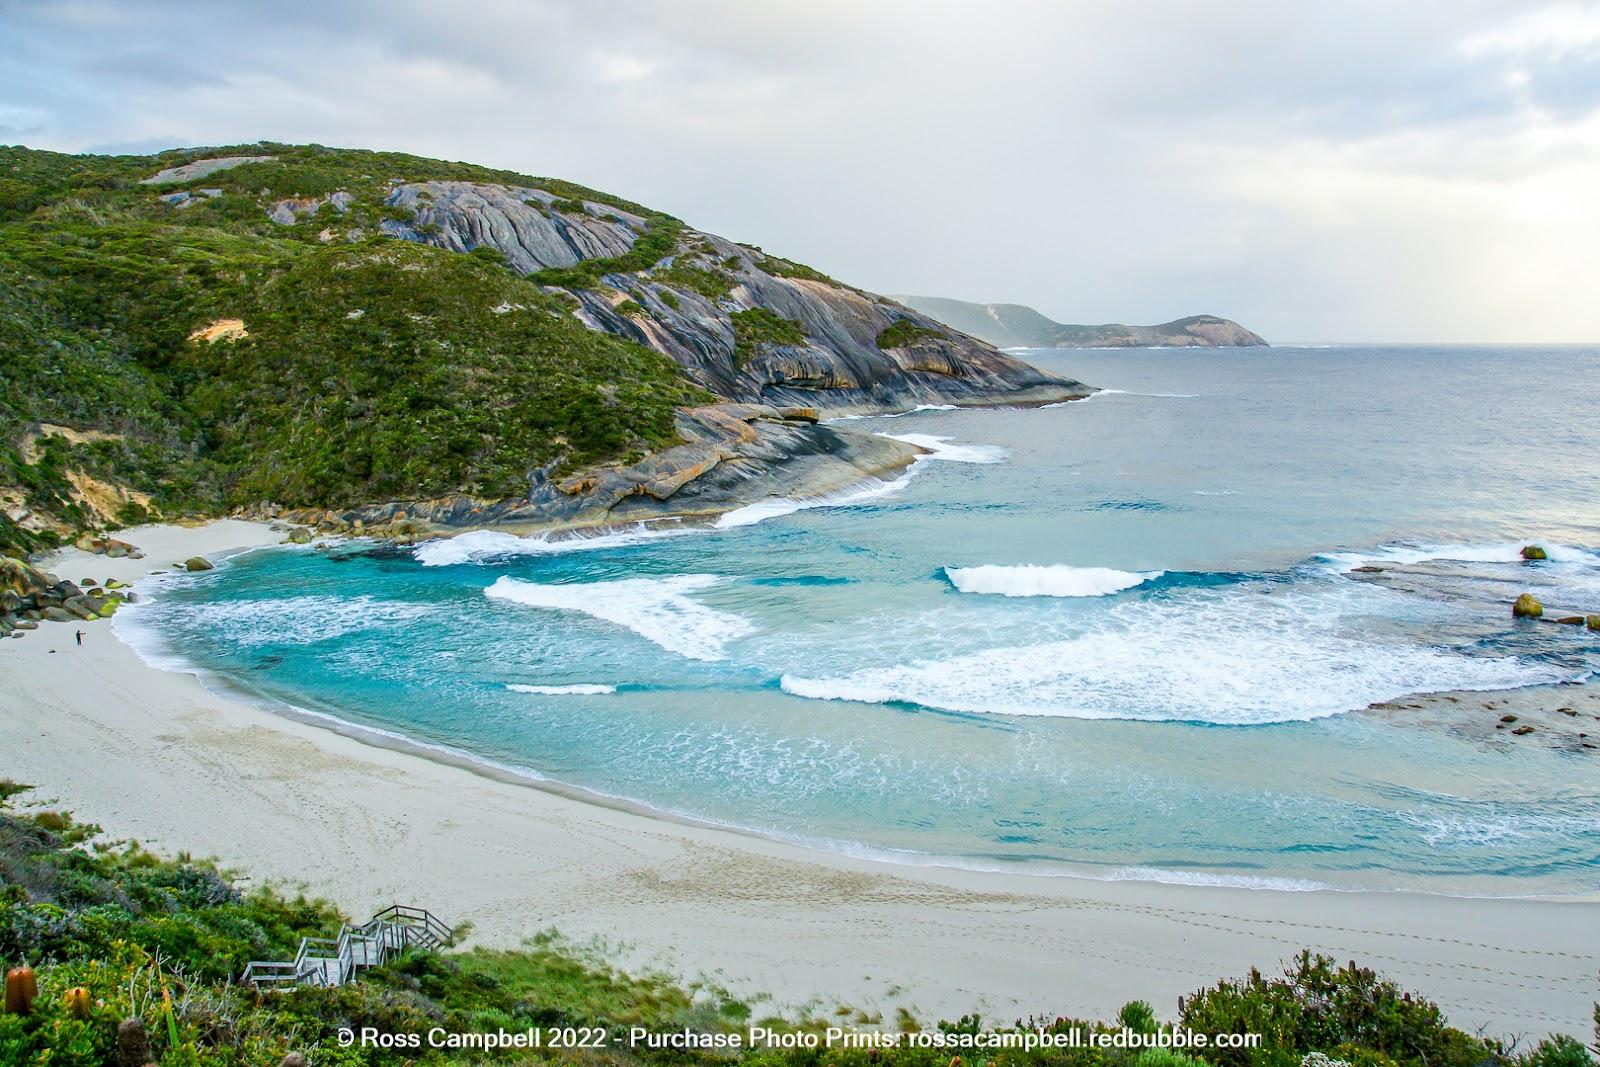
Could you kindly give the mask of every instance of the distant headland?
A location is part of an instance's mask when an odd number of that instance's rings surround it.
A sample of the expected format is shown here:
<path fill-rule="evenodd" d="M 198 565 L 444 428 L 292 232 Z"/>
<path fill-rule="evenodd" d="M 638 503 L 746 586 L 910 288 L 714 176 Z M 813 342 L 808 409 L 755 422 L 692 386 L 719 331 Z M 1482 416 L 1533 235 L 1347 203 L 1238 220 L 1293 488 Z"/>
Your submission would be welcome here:
<path fill-rule="evenodd" d="M 1232 320 L 1210 315 L 1191 316 L 1152 326 L 1136 326 L 1120 324 L 1082 325 L 1057 323 L 1028 306 L 1013 304 L 985 304 L 938 297 L 895 296 L 898 301 L 949 326 L 998 347 L 1067 348 L 1114 347 L 1226 347 L 1267 346 L 1266 340 Z"/>

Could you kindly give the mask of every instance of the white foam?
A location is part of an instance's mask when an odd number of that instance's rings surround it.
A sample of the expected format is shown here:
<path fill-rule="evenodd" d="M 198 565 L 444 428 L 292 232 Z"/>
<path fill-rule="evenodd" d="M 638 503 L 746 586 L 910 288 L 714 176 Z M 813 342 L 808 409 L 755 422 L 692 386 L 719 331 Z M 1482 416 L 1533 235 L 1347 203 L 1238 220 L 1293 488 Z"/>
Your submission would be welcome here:
<path fill-rule="evenodd" d="M 918 457 L 917 462 L 936 461 L 988 464 L 1003 462 L 1009 453 L 999 446 L 965 444 L 952 442 L 948 437 L 924 434 L 897 434 L 879 433 L 884 437 L 912 444 L 927 450 L 928 454 Z"/>
<path fill-rule="evenodd" d="M 1235 589 L 1186 595 L 1182 599 L 1122 602 L 1095 623 L 1093 629 L 1067 640 L 984 650 L 943 659 L 864 669 L 833 677 L 782 676 L 781 687 L 789 693 L 807 698 L 875 703 L 906 702 L 957 712 L 1197 722 L 1238 725 L 1318 719 L 1415 692 L 1511 688 L 1566 680 L 1562 668 L 1508 657 L 1488 658 L 1365 636 L 1364 619 L 1392 613 L 1395 593 L 1355 583 L 1319 591 L 1264 595 Z"/>
<path fill-rule="evenodd" d="M 754 630 L 746 618 L 704 606 L 687 594 L 718 584 L 723 579 L 711 574 L 690 574 L 658 578 L 640 578 L 588 583 L 540 584 L 502 576 L 484 591 L 487 597 L 538 608 L 579 612 L 629 630 L 667 650 L 692 659 L 712 661 L 725 658 L 725 644 Z"/>
<path fill-rule="evenodd" d="M 1162 576 L 1164 571 L 1131 572 L 1101 567 L 1077 567 L 1065 565 L 984 565 L 962 568 L 945 566 L 944 572 L 953 585 L 963 593 L 990 594 L 1011 597 L 1096 597 L 1117 593 Z"/>
<path fill-rule="evenodd" d="M 507 684 L 506 689 L 514 692 L 537 695 L 578 695 L 587 696 L 613 694 L 618 690 L 615 685 L 582 683 L 565 685 Z"/>
<path fill-rule="evenodd" d="M 1600 554 L 1578 547 L 1527 541 L 1474 544 L 1419 544 L 1401 543 L 1385 545 L 1369 553 L 1349 552 L 1322 554 L 1316 558 L 1340 571 L 1348 571 L 1361 566 L 1387 563 L 1405 565 L 1434 561 L 1449 562 L 1511 563 L 1522 562 L 1521 550 L 1528 544 L 1538 544 L 1546 550 L 1549 561 L 1600 567 Z"/>
<path fill-rule="evenodd" d="M 768 519 L 816 508 L 852 506 L 889 495 L 902 489 L 909 482 L 909 472 L 896 480 L 867 479 L 838 493 L 809 498 L 783 497 L 770 497 L 723 514 L 713 523 L 714 529 L 728 529 L 752 525 Z"/>
<path fill-rule="evenodd" d="M 922 434 L 880 434 L 884 437 L 916 445 L 928 451 L 919 455 L 901 476 L 891 481 L 869 478 L 838 493 L 814 497 L 769 497 L 721 515 L 712 525 L 717 529 L 739 528 L 804 510 L 857 505 L 895 493 L 903 489 L 917 473 L 921 464 L 928 461 L 979 463 L 1001 463 L 1008 454 L 1004 449 L 994 446 L 951 443 L 947 437 Z"/>
<path fill-rule="evenodd" d="M 1199 394 L 1185 394 L 1150 392 L 1141 392 L 1110 388 L 1112 389 L 1099 389 L 1087 396 L 1072 400 L 1043 405 L 1046 409 L 1064 407 L 1070 404 L 1087 402 L 1097 397 L 1112 395 L 1120 395 L 1155 398 L 1191 399 L 1198 398 Z"/>
<path fill-rule="evenodd" d="M 428 606 L 384 600 L 367 594 L 348 598 L 328 595 L 307 595 L 290 597 L 184 603 L 181 607 L 184 628 L 201 629 L 238 647 L 251 648 L 273 645 L 309 644 L 341 637 L 349 634 L 404 625 L 430 614 Z M 128 611 L 128 619 L 116 625 L 118 636 L 137 648 L 148 647 L 159 660 L 164 657 L 153 650 L 165 648 L 169 642 L 160 636 L 160 626 L 153 622 L 165 608 L 149 597 L 146 602 L 118 612 L 116 619 Z"/>
<path fill-rule="evenodd" d="M 631 528 L 586 534 L 519 536 L 493 530 L 475 530 L 449 538 L 427 541 L 413 549 L 413 556 L 424 566 L 441 566 L 489 561 L 519 555 L 545 555 L 620 547 L 694 533 L 690 527 L 648 526 L 641 523 Z"/>

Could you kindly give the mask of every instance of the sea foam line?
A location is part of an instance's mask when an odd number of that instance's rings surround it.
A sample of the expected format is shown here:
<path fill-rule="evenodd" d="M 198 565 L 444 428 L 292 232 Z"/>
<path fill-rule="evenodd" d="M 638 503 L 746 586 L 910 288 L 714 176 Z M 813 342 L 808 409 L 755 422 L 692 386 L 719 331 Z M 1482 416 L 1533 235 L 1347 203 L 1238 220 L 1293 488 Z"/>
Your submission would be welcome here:
<path fill-rule="evenodd" d="M 1007 451 L 996 446 L 953 443 L 948 437 L 923 434 L 900 434 L 878 433 L 883 437 L 912 444 L 924 450 L 900 476 L 890 481 L 874 478 L 866 479 L 837 493 L 811 497 L 769 497 L 721 515 L 713 524 L 714 529 L 739 528 L 804 510 L 858 505 L 899 492 L 906 487 L 924 462 L 935 461 L 989 464 L 1001 462 L 1007 457 Z"/>
<path fill-rule="evenodd" d="M 1512 541 L 1474 544 L 1435 544 L 1400 542 L 1382 546 L 1370 552 L 1333 552 L 1319 554 L 1313 559 L 1338 571 L 1347 572 L 1361 566 L 1389 563 L 1403 565 L 1434 561 L 1443 562 L 1510 563 L 1522 562 L 1521 549 L 1529 543 L 1538 543 L 1547 553 L 1549 562 L 1580 564 L 1592 567 L 1600 566 L 1600 553 L 1579 547 L 1539 542 Z"/>
<path fill-rule="evenodd" d="M 1085 403 L 1097 397 L 1112 395 L 1120 395 L 1153 398 L 1190 399 L 1199 398 L 1200 394 L 1185 394 L 1150 392 L 1142 392 L 1110 388 L 1097 390 L 1087 396 L 1071 400 L 1042 405 L 1043 408 L 1060 408 L 1072 404 Z"/>
<path fill-rule="evenodd" d="M 538 695 L 573 695 L 588 696 L 613 694 L 618 690 L 616 685 L 584 683 L 562 685 L 516 684 L 505 685 L 506 690 L 520 693 Z"/>
<path fill-rule="evenodd" d="M 997 595 L 1009 597 L 1095 597 L 1113 594 L 1161 577 L 1166 571 L 1131 572 L 1102 567 L 1078 567 L 1066 565 L 986 565 L 970 567 L 944 567 L 943 571 L 954 587 L 964 593 Z"/>

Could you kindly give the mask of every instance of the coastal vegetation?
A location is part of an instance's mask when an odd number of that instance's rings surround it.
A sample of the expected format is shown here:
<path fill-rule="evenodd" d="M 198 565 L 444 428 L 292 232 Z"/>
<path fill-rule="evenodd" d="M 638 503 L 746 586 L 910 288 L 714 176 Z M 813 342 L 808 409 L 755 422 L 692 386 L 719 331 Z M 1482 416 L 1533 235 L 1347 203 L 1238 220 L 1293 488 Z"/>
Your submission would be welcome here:
<path fill-rule="evenodd" d="M 1128 1067 L 1593 1067 L 1589 1049 L 1578 1039 L 1557 1036 L 1526 1048 L 1453 1029 L 1436 1006 L 1359 966 L 1301 953 L 1279 974 L 1220 981 L 1182 1000 L 1170 1023 L 1145 1002 L 1130 1003 L 1114 1019 L 1100 1022 L 1067 1018 L 922 1020 L 903 1014 L 891 1023 L 847 1009 L 827 1015 L 771 1015 L 713 985 L 620 972 L 596 953 L 545 931 L 516 950 L 412 951 L 344 986 L 264 992 L 237 982 L 247 960 L 291 958 L 301 936 L 327 935 L 342 921 L 331 904 L 262 887 L 244 891 L 226 871 L 186 856 L 160 858 L 133 842 L 115 842 L 64 812 L 19 805 L 29 787 L 0 781 L 0 965 L 7 973 L 7 1005 L 0 1017 L 0 1063 L 82 1067 L 110 1064 L 210 1067 L 513 1063 L 578 1061 L 591 1064 L 708 1063 L 948 1066 L 955 1047 L 963 1064 Z M 970 1047 L 977 1034 L 1171 1034 L 1175 1028 L 1200 1034 L 1262 1034 L 1259 1048 L 1187 1051 L 1090 1046 L 1035 1049 Z M 430 1047 L 428 1033 L 464 1034 L 569 1027 L 604 1035 L 587 1050 L 485 1051 Z M 809 1048 L 670 1049 L 629 1042 L 634 1026 L 659 1034 L 747 1035 L 754 1026 L 776 1035 L 824 1035 L 829 1027 L 855 1037 Z M 353 1045 L 341 1035 L 366 1029 L 403 1038 L 385 1047 Z M 874 1045 L 865 1035 L 899 1033 L 896 1043 Z"/>
<path fill-rule="evenodd" d="M 0 542 L 0 552 L 21 556 L 137 521 L 293 510 L 524 499 L 550 479 L 597 486 L 604 472 L 678 444 L 678 412 L 717 400 L 827 407 L 825 392 L 743 371 L 760 345 L 805 342 L 792 317 L 833 324 L 814 357 L 851 370 L 821 375 L 850 407 L 926 400 L 930 387 L 977 400 L 1000 394 L 1055 400 L 1085 391 L 967 340 L 944 337 L 971 376 L 943 374 L 934 384 L 880 353 L 872 338 L 906 310 L 793 262 L 692 230 L 674 216 L 571 182 L 403 154 L 264 143 L 140 156 L 70 155 L 0 147 Z"/>
<path fill-rule="evenodd" d="M 708 399 L 667 357 L 619 337 L 585 328 L 544 281 L 589 285 L 610 270 L 644 270 L 672 251 L 682 224 L 618 198 L 562 182 L 388 153 L 267 145 L 247 150 L 273 159 L 149 185 L 144 180 L 186 158 L 73 156 L 0 148 L 0 343 L 7 369 L 0 382 L 0 489 L 11 505 L 47 521 L 0 520 L 0 551 L 35 552 L 80 529 L 157 516 L 212 514 L 245 504 L 326 505 L 457 492 L 495 496 L 525 491 L 529 471 L 638 454 L 674 442 L 674 408 Z M 646 217 L 649 227 L 625 257 L 581 261 L 573 279 L 528 279 L 507 271 L 493 248 L 464 255 L 375 235 L 392 210 L 383 204 L 389 174 L 534 184 L 561 196 L 557 210 L 581 211 L 586 200 Z M 90 511 L 81 479 L 105 486 L 110 504 Z M 292 223 L 275 222 L 269 207 L 286 203 Z M 324 227 L 337 216 L 340 240 L 330 241 Z"/>

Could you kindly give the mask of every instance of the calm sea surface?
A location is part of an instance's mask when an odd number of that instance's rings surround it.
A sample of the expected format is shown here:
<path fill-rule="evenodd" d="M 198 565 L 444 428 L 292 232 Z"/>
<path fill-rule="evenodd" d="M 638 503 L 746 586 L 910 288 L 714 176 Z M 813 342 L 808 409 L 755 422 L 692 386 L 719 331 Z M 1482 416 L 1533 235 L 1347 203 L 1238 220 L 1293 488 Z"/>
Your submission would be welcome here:
<path fill-rule="evenodd" d="M 1458 590 L 1538 588 L 1545 601 L 1600 613 L 1600 350 L 1455 346 L 1030 352 L 1022 357 L 1106 388 L 1090 400 L 1035 410 L 926 411 L 844 425 L 911 438 L 936 450 L 907 477 L 816 506 L 767 501 L 707 529 L 676 525 L 557 544 L 482 533 L 406 550 L 280 548 L 239 556 L 210 574 L 152 579 L 148 602 L 118 615 L 117 630 L 157 663 L 197 666 L 265 698 L 461 752 L 594 793 L 823 847 L 925 862 L 1180 881 L 1511 894 L 1600 890 L 1600 758 L 1532 743 L 1473 741 L 1439 725 L 1355 711 L 1406 693 L 1585 680 L 1600 661 L 1600 633 L 1512 623 L 1506 605 Z M 1442 584 L 1390 588 L 1353 569 L 1375 561 L 1449 575 Z M 1549 562 L 1521 563 L 1516 550 L 1530 540 L 1548 546 Z"/>

